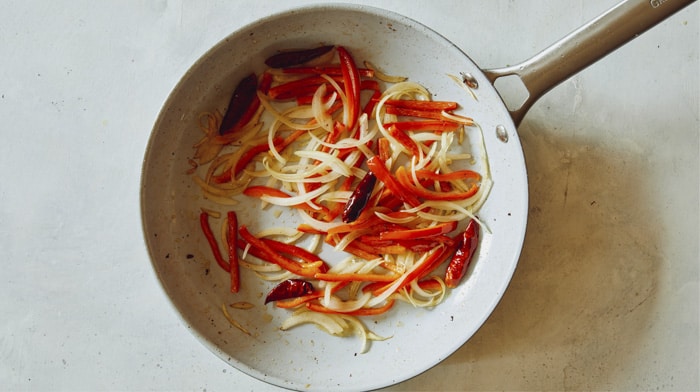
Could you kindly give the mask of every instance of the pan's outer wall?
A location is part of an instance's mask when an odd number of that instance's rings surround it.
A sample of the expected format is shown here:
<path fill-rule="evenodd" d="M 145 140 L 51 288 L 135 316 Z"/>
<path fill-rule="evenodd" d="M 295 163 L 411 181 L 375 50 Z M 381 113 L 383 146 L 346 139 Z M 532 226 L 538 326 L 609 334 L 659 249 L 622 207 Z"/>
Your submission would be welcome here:
<path fill-rule="evenodd" d="M 457 48 L 436 33 L 413 21 L 386 11 L 362 6 L 329 5 L 301 9 L 264 19 L 229 36 L 202 57 L 185 75 L 169 97 L 155 125 L 145 157 L 142 180 L 142 208 L 144 232 L 154 267 L 167 294 L 189 328 L 210 350 L 237 368 L 257 378 L 286 388 L 310 390 L 339 390 L 374 389 L 394 384 L 423 372 L 449 356 L 476 332 L 495 307 L 506 289 L 516 267 L 525 234 L 528 200 L 525 164 L 517 132 L 499 96 L 476 66 Z M 356 355 L 358 344 L 352 339 L 331 338 L 311 328 L 301 328 L 282 333 L 276 328 L 284 315 L 261 309 L 246 313 L 241 321 L 255 326 L 254 339 L 238 336 L 228 328 L 218 306 L 230 300 L 220 282 L 202 277 L 200 264 L 175 264 L 170 260 L 183 260 L 187 254 L 205 255 L 207 251 L 205 242 L 196 239 L 199 192 L 186 174 L 187 160 L 198 137 L 196 123 L 198 114 L 214 107 L 223 108 L 233 87 L 240 78 L 252 70 L 260 71 L 263 59 L 279 49 L 315 46 L 322 42 L 346 46 L 359 62 L 366 58 L 393 74 L 409 75 L 411 79 L 428 87 L 436 99 L 453 99 L 464 103 L 464 114 L 474 117 L 481 127 L 494 183 L 489 199 L 478 215 L 488 227 L 467 281 L 452 293 L 442 305 L 432 311 L 404 310 L 372 328 L 378 333 L 393 337 L 388 341 L 374 344 L 368 354 Z M 474 101 L 445 74 L 471 73 L 479 82 Z M 504 127 L 509 141 L 504 142 L 495 136 L 498 125 Z M 268 317 L 274 321 L 261 326 L 259 320 Z M 370 377 L 357 377 L 363 374 L 378 375 Z M 374 372 L 380 363 L 383 371 Z M 476 127 L 469 133 L 479 135 Z"/>

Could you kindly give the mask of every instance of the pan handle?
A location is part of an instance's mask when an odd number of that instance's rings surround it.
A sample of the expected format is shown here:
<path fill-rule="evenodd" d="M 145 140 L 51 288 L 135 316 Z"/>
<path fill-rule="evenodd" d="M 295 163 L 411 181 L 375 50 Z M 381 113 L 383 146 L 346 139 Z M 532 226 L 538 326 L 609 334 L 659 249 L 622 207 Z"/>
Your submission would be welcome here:
<path fill-rule="evenodd" d="M 508 109 L 517 128 L 529 109 L 541 96 L 559 84 L 680 10 L 696 0 L 624 0 L 603 14 L 574 31 L 533 57 L 519 64 L 513 66 L 483 71 L 493 86 L 500 77 L 515 75 L 520 78 L 529 95 L 518 109 Z"/>

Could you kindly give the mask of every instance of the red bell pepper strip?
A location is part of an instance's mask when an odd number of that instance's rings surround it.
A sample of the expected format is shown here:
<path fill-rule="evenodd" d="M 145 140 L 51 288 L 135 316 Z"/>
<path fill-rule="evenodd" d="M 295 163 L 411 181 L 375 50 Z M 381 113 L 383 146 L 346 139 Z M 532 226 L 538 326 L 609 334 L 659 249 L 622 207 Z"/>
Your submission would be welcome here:
<path fill-rule="evenodd" d="M 228 220 L 228 249 L 230 273 L 230 288 L 232 293 L 238 293 L 240 286 L 240 270 L 237 250 L 238 224 L 237 214 L 233 211 L 229 211 L 227 214 Z"/>
<path fill-rule="evenodd" d="M 283 73 L 292 74 L 315 74 L 319 75 L 324 74 L 331 76 L 342 76 L 342 71 L 341 67 L 337 66 L 311 66 L 309 67 L 292 67 L 283 69 Z M 366 68 L 358 68 L 359 75 L 363 77 L 373 78 L 375 74 L 373 70 Z"/>
<path fill-rule="evenodd" d="M 403 230 L 387 231 L 380 233 L 379 238 L 382 240 L 409 240 L 426 238 L 439 236 L 440 235 L 446 234 L 454 230 L 458 226 L 456 221 L 442 223 L 428 227 L 416 229 L 407 229 Z"/>
<path fill-rule="evenodd" d="M 285 254 L 296 257 L 307 263 L 315 263 L 320 262 L 322 263 L 320 268 L 321 272 L 326 272 L 328 268 L 327 264 L 317 255 L 305 249 L 295 245 L 282 242 L 267 238 L 261 239 L 272 249 Z"/>
<path fill-rule="evenodd" d="M 453 172 L 447 173 L 436 173 L 433 171 L 423 169 L 415 171 L 418 178 L 431 180 L 434 181 L 444 181 L 467 180 L 469 179 L 474 180 L 481 180 L 481 175 L 475 171 L 469 170 L 458 170 Z"/>
<path fill-rule="evenodd" d="M 417 207 L 420 203 L 419 199 L 407 189 L 397 182 L 386 167 L 384 162 L 377 156 L 372 156 L 367 160 L 367 164 L 370 170 L 375 173 L 377 179 L 383 183 L 394 195 L 412 207 Z"/>
<path fill-rule="evenodd" d="M 395 126 L 391 125 L 387 130 L 390 135 L 404 147 L 408 150 L 410 156 L 420 157 L 420 148 L 418 144 L 405 133 L 405 131 L 400 130 Z"/>
<path fill-rule="evenodd" d="M 301 232 L 309 234 L 314 234 L 325 235 L 328 234 L 324 231 L 316 229 L 311 226 L 307 224 L 302 223 L 297 226 L 297 230 Z"/>
<path fill-rule="evenodd" d="M 387 128 L 394 126 L 403 131 L 426 131 L 439 132 L 456 131 L 462 125 L 456 122 L 444 120 L 417 120 L 415 121 L 401 121 L 386 123 L 383 125 Z"/>
<path fill-rule="evenodd" d="M 260 198 L 262 196 L 268 196 L 282 198 L 290 198 L 292 196 L 276 188 L 260 185 L 246 187 L 242 193 L 248 196 Z M 328 208 L 322 205 L 318 205 L 319 209 L 310 206 L 306 203 L 298 203 L 289 207 L 297 208 L 313 214 L 328 215 L 330 212 Z"/>
<path fill-rule="evenodd" d="M 317 273 L 314 277 L 316 279 L 331 282 L 346 282 L 360 281 L 367 282 L 391 282 L 395 280 L 397 276 L 381 274 L 373 274 L 341 273 L 343 274 L 335 273 L 327 273 Z"/>
<path fill-rule="evenodd" d="M 410 286 L 411 281 L 421 278 L 438 266 L 451 254 L 452 249 L 449 247 L 443 246 L 445 247 L 436 248 L 428 255 L 421 265 L 407 273 L 402 283 L 397 287 L 396 291 L 400 290 L 404 287 Z M 374 290 L 373 295 L 378 296 L 389 288 L 393 283 L 389 283 L 384 286 Z"/>
<path fill-rule="evenodd" d="M 358 69 L 350 53 L 343 47 L 338 47 L 337 50 L 341 66 L 345 91 L 347 97 L 349 117 L 347 127 L 351 131 L 353 130 L 357 122 L 360 111 L 360 85 L 361 81 Z"/>
<path fill-rule="evenodd" d="M 394 106 L 385 106 L 385 110 L 387 114 L 393 114 L 399 116 L 414 117 L 430 119 L 435 120 L 445 120 L 440 111 L 430 110 L 425 110 L 406 108 Z"/>
<path fill-rule="evenodd" d="M 451 101 L 434 101 L 412 100 L 394 99 L 390 99 L 385 101 L 385 105 L 409 109 L 425 110 L 436 111 L 447 111 L 454 110 L 458 108 L 458 103 Z"/>
<path fill-rule="evenodd" d="M 259 144 L 252 147 L 242 155 L 236 163 L 233 169 L 234 176 L 238 176 L 238 175 L 258 154 L 270 151 L 270 147 L 268 141 L 263 143 Z M 275 137 L 273 140 L 273 144 L 276 148 L 283 143 L 284 139 L 281 137 Z"/>
<path fill-rule="evenodd" d="M 399 167 L 396 172 L 396 179 L 400 186 L 415 195 L 422 198 L 430 200 L 440 200 L 445 201 L 460 200 L 467 199 L 477 193 L 479 187 L 477 183 L 472 183 L 469 190 L 462 192 L 444 192 L 432 191 L 428 189 L 419 187 L 414 184 L 410 176 L 403 167 Z"/>
<path fill-rule="evenodd" d="M 335 47 L 332 45 L 325 45 L 314 48 L 281 52 L 266 58 L 265 64 L 272 68 L 280 68 L 293 66 L 303 64 L 319 57 L 331 51 Z"/>
<path fill-rule="evenodd" d="M 277 252 L 261 239 L 256 237 L 250 233 L 245 225 L 241 225 L 239 228 L 239 234 L 248 244 L 257 249 L 266 261 L 276 264 L 286 270 L 303 277 L 312 278 L 317 273 L 322 272 L 320 267 L 321 263 L 317 266 L 305 266 L 297 262 L 282 255 Z M 310 265 L 314 263 L 306 263 Z"/>
<path fill-rule="evenodd" d="M 359 241 L 379 249 L 387 246 L 396 245 L 417 253 L 424 253 L 433 249 L 442 244 L 449 246 L 453 246 L 455 241 L 450 237 L 445 235 L 440 235 L 427 238 L 418 238 L 406 240 L 393 240 L 381 239 L 379 236 L 365 235 L 359 238 Z"/>
<path fill-rule="evenodd" d="M 463 277 L 474 255 L 476 249 L 478 245 L 479 231 L 478 224 L 473 218 L 468 224 L 464 232 L 459 237 L 458 246 L 456 251 L 446 270 L 445 277 L 445 283 L 447 287 L 452 288 L 456 287 Z"/>
<path fill-rule="evenodd" d="M 230 266 L 228 262 L 223 258 L 216 239 L 212 231 L 208 221 L 209 214 L 204 211 L 200 213 L 200 225 L 204 235 L 209 244 L 212 251 L 214 257 L 218 265 L 223 269 L 228 272 L 230 272 Z"/>
<path fill-rule="evenodd" d="M 321 85 L 329 81 L 321 76 L 311 76 L 277 85 L 269 89 L 267 95 L 272 99 L 280 100 L 293 98 L 315 92 L 316 89 Z M 342 81 L 342 77 L 332 77 L 338 81 Z"/>
<path fill-rule="evenodd" d="M 377 149 L 377 153 L 379 157 L 380 160 L 385 161 L 391 158 L 391 143 L 387 138 L 383 137 L 378 139 Z"/>
<path fill-rule="evenodd" d="M 306 307 L 310 310 L 321 313 L 334 314 L 342 314 L 352 316 L 372 316 L 381 314 L 386 312 L 393 307 L 395 301 L 393 299 L 389 299 L 383 306 L 372 308 L 362 308 L 347 312 L 342 312 L 328 308 L 319 303 L 315 302 L 306 302 Z"/>
<path fill-rule="evenodd" d="M 235 89 L 231 97 L 223 119 L 219 129 L 219 134 L 223 135 L 234 132 L 240 129 L 249 122 L 253 115 L 257 110 L 260 104 L 257 94 L 257 76 L 253 73 L 241 80 Z"/>
<path fill-rule="evenodd" d="M 313 285 L 308 281 L 300 279 L 288 279 L 281 282 L 272 289 L 267 295 L 264 303 L 266 304 L 270 302 L 299 297 L 313 293 L 314 291 Z"/>

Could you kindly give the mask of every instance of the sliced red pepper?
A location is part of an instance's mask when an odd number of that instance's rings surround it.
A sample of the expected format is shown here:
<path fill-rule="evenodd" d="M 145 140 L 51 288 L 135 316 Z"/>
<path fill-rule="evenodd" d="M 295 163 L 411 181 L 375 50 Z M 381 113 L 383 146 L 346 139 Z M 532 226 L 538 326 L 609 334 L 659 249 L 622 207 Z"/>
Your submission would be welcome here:
<path fill-rule="evenodd" d="M 372 282 L 392 282 L 398 277 L 396 276 L 381 274 L 373 274 L 341 273 L 343 274 L 335 273 L 329 273 L 319 273 L 315 275 L 315 279 L 331 282 L 345 282 L 343 281 L 351 282 L 355 281 Z"/>
<path fill-rule="evenodd" d="M 451 253 L 452 249 L 448 247 L 441 247 L 439 248 L 435 248 L 426 258 L 421 265 L 407 273 L 401 285 L 397 289 L 397 291 L 405 287 L 410 286 L 411 281 L 418 279 L 424 276 L 443 262 Z M 378 296 L 389 288 L 393 284 L 388 282 L 388 284 L 373 291 L 373 295 Z"/>
<path fill-rule="evenodd" d="M 265 304 L 270 302 L 300 297 L 306 295 L 312 294 L 314 291 L 313 285 L 308 281 L 300 279 L 289 279 L 279 283 L 268 293 L 265 299 Z"/>
<path fill-rule="evenodd" d="M 234 175 L 237 177 L 240 173 L 258 154 L 270 151 L 270 146 L 268 142 L 263 143 L 259 144 L 252 147 L 242 155 L 236 163 L 233 169 Z M 273 140 L 273 144 L 276 148 L 284 142 L 284 139 L 281 137 L 275 137 Z"/>
<path fill-rule="evenodd" d="M 457 221 L 451 221 L 424 228 L 387 231 L 380 233 L 379 238 L 382 240 L 409 240 L 433 237 L 449 233 L 457 227 Z"/>
<path fill-rule="evenodd" d="M 308 94 L 312 94 L 321 85 L 329 81 L 321 76 L 311 76 L 277 85 L 269 89 L 267 95 L 272 99 L 282 100 L 283 99 L 289 99 Z M 339 81 L 344 80 L 340 77 L 333 77 Z"/>
<path fill-rule="evenodd" d="M 239 228 L 239 233 L 242 238 L 253 247 L 257 249 L 263 257 L 262 258 L 267 261 L 278 265 L 284 269 L 300 276 L 311 278 L 317 273 L 322 272 L 321 263 L 317 266 L 305 266 L 295 261 L 284 256 L 277 252 L 261 239 L 256 237 L 250 233 L 245 225 L 241 225 Z"/>
<path fill-rule="evenodd" d="M 385 161 L 391 158 L 392 153 L 391 152 L 391 143 L 388 138 L 383 137 L 378 139 L 377 149 L 377 153 L 379 157 L 380 160 Z"/>
<path fill-rule="evenodd" d="M 440 200 L 445 201 L 460 200 L 467 199 L 477 193 L 479 187 L 476 182 L 472 183 L 469 190 L 462 192 L 444 192 L 432 191 L 428 189 L 419 187 L 414 184 L 410 176 L 402 165 L 395 173 L 397 182 L 400 183 L 403 188 L 415 195 L 422 198 L 430 200 Z"/>
<path fill-rule="evenodd" d="M 314 66 L 310 67 L 296 67 L 284 68 L 282 72 L 289 74 L 315 74 L 319 75 L 324 74 L 331 76 L 342 76 L 342 70 L 340 66 Z M 366 68 L 358 68 L 359 75 L 363 77 L 373 78 L 375 74 L 373 70 Z"/>
<path fill-rule="evenodd" d="M 357 123 L 360 111 L 360 77 L 358 69 L 350 53 L 343 47 L 338 47 L 337 50 L 341 66 L 345 91 L 347 97 L 349 117 L 347 127 L 351 132 Z"/>
<path fill-rule="evenodd" d="M 293 66 L 303 64 L 319 57 L 331 51 L 335 47 L 332 45 L 326 45 L 314 48 L 282 52 L 271 56 L 265 60 L 265 64 L 273 68 L 280 68 Z"/>
<path fill-rule="evenodd" d="M 425 110 L 406 108 L 394 106 L 386 106 L 385 110 L 387 114 L 391 114 L 399 116 L 414 117 L 430 119 L 437 120 L 445 120 L 440 111 L 430 110 Z"/>
<path fill-rule="evenodd" d="M 395 302 L 393 299 L 389 299 L 383 306 L 371 308 L 362 308 L 347 312 L 341 312 L 334 310 L 328 308 L 317 302 L 306 302 L 306 307 L 310 310 L 321 313 L 334 314 L 342 314 L 350 316 L 372 316 L 382 314 L 386 312 L 392 308 Z"/>
<path fill-rule="evenodd" d="M 259 198 L 262 196 L 268 196 L 282 198 L 290 198 L 292 196 L 276 188 L 260 185 L 248 186 L 242 193 L 248 196 Z M 322 205 L 318 205 L 319 209 L 312 207 L 306 203 L 298 203 L 289 207 L 297 208 L 313 214 L 320 214 L 325 216 L 330 212 L 328 208 Z"/>
<path fill-rule="evenodd" d="M 228 272 L 230 272 L 230 266 L 228 262 L 224 259 L 222 255 L 217 241 L 208 222 L 209 214 L 204 211 L 200 213 L 200 225 L 204 235 L 211 249 L 216 262 L 223 269 Z"/>
<path fill-rule="evenodd" d="M 314 234 L 324 235 L 328 234 L 324 231 L 316 229 L 311 226 L 307 224 L 301 223 L 303 224 L 298 225 L 297 228 L 298 231 L 309 234 Z"/>
<path fill-rule="evenodd" d="M 259 83 L 258 90 L 264 94 L 268 93 L 273 81 L 273 75 L 269 72 L 264 72 L 261 77 Z"/>
<path fill-rule="evenodd" d="M 326 272 L 328 269 L 327 264 L 317 255 L 305 249 L 295 245 L 282 242 L 267 238 L 261 239 L 271 248 L 279 252 L 287 254 L 298 258 L 308 263 L 316 263 L 320 261 L 322 263 L 320 269 L 321 272 Z"/>
<path fill-rule="evenodd" d="M 418 120 L 414 121 L 400 121 L 383 124 L 387 128 L 394 126 L 403 131 L 424 131 L 441 132 L 456 131 L 462 125 L 454 121 L 431 120 Z"/>
<path fill-rule="evenodd" d="M 382 239 L 378 236 L 365 235 L 359 238 L 360 241 L 376 248 L 381 249 L 384 247 L 391 246 L 392 244 L 417 253 L 424 253 L 433 249 L 440 245 L 453 246 L 454 241 L 451 237 L 444 235 L 440 235 L 427 238 L 418 238 L 406 240 L 392 240 Z"/>
<path fill-rule="evenodd" d="M 386 167 L 384 162 L 377 156 L 372 156 L 367 161 L 368 166 L 371 171 L 374 172 L 378 180 L 382 182 L 393 194 L 404 202 L 413 207 L 417 207 L 420 203 L 419 199 L 407 189 L 397 182 Z"/>
<path fill-rule="evenodd" d="M 418 144 L 412 139 L 403 131 L 392 125 L 387 130 L 390 135 L 404 147 L 406 148 L 411 156 L 420 157 L 420 148 Z"/>
<path fill-rule="evenodd" d="M 447 111 L 454 110 L 458 108 L 458 103 L 451 101 L 431 101 L 419 100 L 397 99 L 389 99 L 385 101 L 385 105 L 409 109 L 425 110 L 434 111 Z"/>
<path fill-rule="evenodd" d="M 418 178 L 431 180 L 434 181 L 444 181 L 467 180 L 481 180 L 481 175 L 475 171 L 469 170 L 458 170 L 453 172 L 447 173 L 436 173 L 433 171 L 421 169 L 416 171 L 416 175 Z"/>
<path fill-rule="evenodd" d="M 457 249 L 452 259 L 447 267 L 445 275 L 445 283 L 448 287 L 453 288 L 457 286 L 463 277 L 474 255 L 476 249 L 478 245 L 479 231 L 478 224 L 473 218 L 468 224 L 464 232 L 459 236 Z"/>
<path fill-rule="evenodd" d="M 249 122 L 252 117 L 257 110 L 260 104 L 257 94 L 257 76 L 253 73 L 240 81 L 233 93 L 230 100 L 223 119 L 219 129 L 219 134 L 222 135 L 235 132 L 240 129 Z"/>
<path fill-rule="evenodd" d="M 240 285 L 240 270 L 237 250 L 238 224 L 237 214 L 233 211 L 229 211 L 227 214 L 228 222 L 228 249 L 230 273 L 230 286 L 231 292 L 236 293 L 239 291 Z"/>

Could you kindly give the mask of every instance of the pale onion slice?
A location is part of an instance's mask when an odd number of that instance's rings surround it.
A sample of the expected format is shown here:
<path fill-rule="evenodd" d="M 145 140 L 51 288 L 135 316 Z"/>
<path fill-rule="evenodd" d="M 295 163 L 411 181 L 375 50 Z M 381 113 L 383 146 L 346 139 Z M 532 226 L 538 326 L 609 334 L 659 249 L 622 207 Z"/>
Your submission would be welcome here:
<path fill-rule="evenodd" d="M 369 348 L 370 341 L 383 341 L 388 339 L 391 337 L 383 337 L 376 334 L 367 328 L 357 317 L 345 315 L 338 315 L 348 323 L 351 324 L 351 329 L 359 336 L 362 343 L 361 346 L 360 353 L 363 354 L 367 352 Z"/>
<path fill-rule="evenodd" d="M 313 324 L 329 334 L 337 336 L 343 336 L 347 334 L 349 327 L 345 320 L 335 315 L 315 312 L 310 311 L 305 308 L 301 308 L 284 321 L 281 326 L 280 329 L 284 331 L 288 330 L 296 326 L 304 324 Z"/>
<path fill-rule="evenodd" d="M 338 95 L 342 103 L 343 111 L 343 123 L 348 125 L 349 121 L 349 109 L 348 100 L 346 95 L 343 89 L 339 86 L 337 82 L 329 76 L 323 73 L 322 77 L 327 80 L 329 84 L 333 87 L 335 91 Z"/>
<path fill-rule="evenodd" d="M 221 308 L 225 318 L 229 321 L 229 323 L 244 333 L 248 335 L 252 336 L 250 332 L 241 324 L 232 317 L 227 310 L 225 304 L 222 304 Z"/>
<path fill-rule="evenodd" d="M 289 116 L 289 113 L 294 114 L 294 110 L 300 110 L 297 108 L 291 108 L 284 112 L 278 112 L 274 106 L 270 103 L 269 99 L 266 95 L 259 91 L 257 92 L 258 96 L 260 100 L 262 106 L 264 106 L 265 110 L 272 115 L 275 119 L 275 121 L 280 122 L 285 125 L 292 129 L 297 130 L 311 130 L 319 127 L 319 125 L 315 123 L 310 123 L 302 124 L 292 121 Z M 311 113 L 309 111 L 309 115 L 306 118 L 310 117 Z"/>
<path fill-rule="evenodd" d="M 255 233 L 255 236 L 259 238 L 268 237 L 283 237 L 282 242 L 288 243 L 292 243 L 300 239 L 304 234 L 292 228 L 288 227 L 276 226 L 278 227 L 273 227 L 262 230 Z"/>
<path fill-rule="evenodd" d="M 474 100 L 478 101 L 478 99 L 474 91 L 465 83 L 464 78 L 460 78 L 456 76 L 451 74 L 447 74 L 447 76 L 457 83 L 460 87 L 464 89 Z"/>
<path fill-rule="evenodd" d="M 303 222 L 308 225 L 317 230 L 321 231 L 326 232 L 335 227 L 336 227 L 342 223 L 336 222 L 325 222 L 317 220 L 312 217 L 307 213 L 299 208 L 298 212 Z"/>
<path fill-rule="evenodd" d="M 345 162 L 337 157 L 338 151 L 332 154 L 320 151 L 303 151 L 296 151 L 295 153 L 298 157 L 313 159 L 319 161 L 318 166 L 324 169 L 330 169 L 344 176 L 348 177 L 352 175 L 350 168 Z"/>
<path fill-rule="evenodd" d="M 441 247 L 436 247 L 431 251 L 424 254 L 419 258 L 417 262 L 412 265 L 409 269 L 392 283 L 387 290 L 378 296 L 373 298 L 368 302 L 367 307 L 374 307 L 385 302 L 390 296 L 396 292 L 398 288 L 402 285 L 407 277 L 411 272 L 417 268 L 419 268 L 422 264 L 426 263 L 429 257 L 432 253 L 437 251 L 441 251 Z"/>
<path fill-rule="evenodd" d="M 328 132 L 333 132 L 333 118 L 328 112 L 328 110 L 337 97 L 337 93 L 334 93 L 326 103 L 323 102 L 323 98 L 325 97 L 327 89 L 327 84 L 322 84 L 316 90 L 312 98 L 312 115 L 315 120 L 322 128 Z"/>
<path fill-rule="evenodd" d="M 378 211 L 375 211 L 375 215 L 381 219 L 385 221 L 390 223 L 403 224 L 409 223 L 413 221 L 418 217 L 416 216 L 408 216 L 401 218 L 399 218 L 391 217 L 386 214 L 382 213 Z"/>
<path fill-rule="evenodd" d="M 330 191 L 318 197 L 319 202 L 323 202 L 327 201 L 332 202 L 346 202 L 351 195 L 353 191 Z"/>
<path fill-rule="evenodd" d="M 328 172 L 322 175 L 317 176 L 315 175 L 327 171 L 327 168 L 320 166 L 307 165 L 310 169 L 306 171 L 301 171 L 293 173 L 284 173 L 274 170 L 269 164 L 268 159 L 263 159 L 263 165 L 265 168 L 268 175 L 281 181 L 288 182 L 293 182 L 314 183 L 318 182 L 329 183 L 342 176 L 341 173 L 333 172 Z M 305 168 L 301 165 L 296 165 L 291 168 Z"/>
<path fill-rule="evenodd" d="M 368 61 L 364 61 L 365 67 L 373 71 L 375 78 L 382 81 L 390 83 L 397 83 L 406 81 L 408 78 L 404 76 L 399 76 L 389 75 L 385 73 L 378 69 L 375 65 Z"/>
<path fill-rule="evenodd" d="M 370 299 L 372 295 L 370 292 L 362 294 L 359 298 L 350 300 L 342 300 L 336 296 L 332 295 L 327 298 L 324 297 L 323 305 L 328 308 L 338 312 L 345 313 L 351 312 L 360 309 L 365 306 Z"/>
<path fill-rule="evenodd" d="M 253 271 L 260 272 L 277 272 L 283 269 L 279 265 L 271 263 L 260 264 L 254 263 L 247 261 L 243 256 L 239 261 L 240 266 Z"/>
<path fill-rule="evenodd" d="M 468 117 L 457 114 L 451 113 L 448 112 L 443 110 L 441 113 L 442 116 L 447 119 L 467 126 L 471 126 L 475 124 L 473 118 Z"/>
<path fill-rule="evenodd" d="M 288 271 L 284 270 L 277 273 L 268 273 L 254 272 L 260 279 L 267 281 L 271 281 L 276 282 L 282 281 L 296 277 L 296 275 Z"/>
<path fill-rule="evenodd" d="M 292 206 L 300 204 L 305 203 L 311 202 L 314 198 L 325 192 L 330 188 L 330 184 L 325 184 L 320 187 L 312 191 L 305 194 L 301 194 L 297 196 L 292 196 L 287 198 L 283 197 L 278 197 L 266 195 L 261 196 L 260 199 L 269 203 L 274 204 L 280 206 Z"/>

